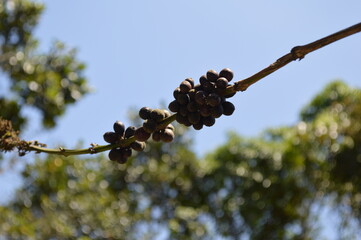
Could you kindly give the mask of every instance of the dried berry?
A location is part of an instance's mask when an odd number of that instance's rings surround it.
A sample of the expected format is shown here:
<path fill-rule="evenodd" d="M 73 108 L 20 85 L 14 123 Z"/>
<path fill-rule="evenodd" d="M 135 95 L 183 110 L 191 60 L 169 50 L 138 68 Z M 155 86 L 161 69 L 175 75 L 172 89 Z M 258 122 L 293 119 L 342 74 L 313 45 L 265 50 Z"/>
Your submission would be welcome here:
<path fill-rule="evenodd" d="M 193 128 L 196 130 L 201 130 L 203 127 L 203 122 L 201 121 L 195 124 L 193 124 Z"/>
<path fill-rule="evenodd" d="M 227 102 L 222 103 L 223 110 L 223 114 L 227 116 L 228 116 L 232 115 L 235 110 L 235 106 L 230 102 L 226 101 Z"/>
<path fill-rule="evenodd" d="M 152 134 L 152 139 L 157 142 L 161 141 L 161 130 L 159 130 L 155 132 Z"/>
<path fill-rule="evenodd" d="M 125 131 L 124 137 L 126 138 L 130 138 L 130 137 L 134 136 L 134 134 L 136 129 L 137 128 L 133 126 L 129 126 Z"/>
<path fill-rule="evenodd" d="M 177 98 L 176 100 L 182 105 L 184 105 L 188 104 L 188 103 L 190 100 L 189 96 L 187 94 L 181 93 L 180 93 Z"/>
<path fill-rule="evenodd" d="M 163 110 L 159 109 L 156 109 L 152 110 L 150 114 L 150 118 L 156 121 L 156 122 L 160 122 L 161 121 L 165 118 L 165 114 Z"/>
<path fill-rule="evenodd" d="M 104 132 L 103 138 L 105 141 L 111 144 L 115 144 L 117 141 L 121 139 L 121 136 L 118 134 L 114 132 L 106 132 L 105 134 Z"/>
<path fill-rule="evenodd" d="M 208 71 L 207 71 L 206 75 L 207 79 L 211 82 L 215 82 L 219 77 L 218 73 L 214 70 L 210 70 Z"/>
<path fill-rule="evenodd" d="M 188 119 L 191 124 L 195 124 L 199 122 L 201 118 L 201 116 L 199 112 L 193 112 L 188 114 Z"/>
<path fill-rule="evenodd" d="M 140 109 L 139 114 L 140 118 L 144 119 L 145 120 L 150 118 L 150 114 L 152 110 L 152 109 L 148 107 L 144 107 Z"/>
<path fill-rule="evenodd" d="M 155 131 L 157 127 L 157 122 L 153 119 L 149 119 L 145 121 L 144 120 L 143 126 L 144 130 L 149 133 L 151 133 Z"/>
<path fill-rule="evenodd" d="M 192 78 L 188 78 L 184 80 L 187 81 L 191 84 L 192 88 L 194 88 L 194 80 Z"/>
<path fill-rule="evenodd" d="M 220 77 L 224 77 L 225 78 L 230 82 L 233 78 L 234 75 L 232 70 L 228 68 L 224 68 L 226 69 L 221 70 L 219 74 Z"/>
<path fill-rule="evenodd" d="M 216 80 L 216 84 L 217 88 L 222 89 L 223 89 L 227 88 L 228 84 L 228 80 L 225 78 L 223 77 L 221 77 Z"/>
<path fill-rule="evenodd" d="M 179 110 L 178 113 L 183 116 L 187 116 L 189 112 L 187 108 L 187 105 L 181 105 Z"/>
<path fill-rule="evenodd" d="M 164 131 L 161 131 L 161 140 L 164 142 L 169 142 L 173 141 L 174 137 L 174 133 L 173 131 L 169 129 L 165 129 Z"/>
<path fill-rule="evenodd" d="M 204 105 L 206 102 L 206 93 L 203 91 L 198 91 L 197 93 L 196 91 L 195 98 L 196 103 L 198 103 L 200 105 Z"/>
<path fill-rule="evenodd" d="M 144 142 L 144 141 L 148 140 L 151 135 L 151 134 L 145 131 L 143 127 L 140 127 L 135 130 L 134 136 L 136 140 Z"/>
<path fill-rule="evenodd" d="M 208 127 L 213 126 L 215 123 L 215 118 L 211 116 L 207 116 L 209 117 L 203 117 L 202 120 L 203 124 Z"/>
<path fill-rule="evenodd" d="M 187 110 L 190 112 L 196 112 L 198 110 L 198 106 L 196 102 L 192 101 L 190 102 L 189 102 L 187 106 Z"/>
<path fill-rule="evenodd" d="M 203 106 L 201 106 L 199 110 L 200 115 L 204 117 L 210 116 L 211 112 L 210 114 L 210 107 L 205 105 Z"/>
<path fill-rule="evenodd" d="M 221 103 L 221 99 L 219 95 L 215 93 L 211 93 L 207 96 L 206 100 L 207 104 L 213 107 L 214 107 L 220 104 Z"/>
<path fill-rule="evenodd" d="M 221 116 L 223 113 L 223 109 L 222 105 L 216 105 L 218 106 L 212 107 L 210 109 L 210 113 L 212 117 L 217 118 L 221 117 Z"/>
<path fill-rule="evenodd" d="M 167 129 L 169 129 L 173 131 L 175 130 L 175 128 L 172 124 L 168 124 L 166 128 Z"/>
<path fill-rule="evenodd" d="M 123 159 L 123 153 L 121 149 L 119 148 L 114 148 L 110 150 L 108 156 L 111 161 L 118 161 L 122 159 Z"/>
<path fill-rule="evenodd" d="M 123 124 L 121 121 L 116 121 L 113 126 L 114 131 L 121 136 L 125 135 L 124 134 L 125 128 L 124 122 Z"/>
<path fill-rule="evenodd" d="M 130 146 L 133 150 L 140 152 L 144 150 L 146 145 L 146 143 L 145 142 L 135 141 L 131 143 Z"/>
<path fill-rule="evenodd" d="M 184 81 L 180 84 L 180 88 L 179 86 L 181 92 L 184 93 L 188 93 L 192 88 L 192 84 L 188 81 Z"/>
<path fill-rule="evenodd" d="M 178 97 L 178 96 L 181 92 L 179 87 L 178 87 L 174 90 L 173 95 L 173 96 L 176 100 Z"/>
<path fill-rule="evenodd" d="M 168 109 L 173 112 L 178 112 L 180 107 L 180 103 L 177 101 L 176 100 L 172 101 L 168 106 Z"/>
<path fill-rule="evenodd" d="M 126 147 L 128 148 L 121 148 L 123 155 L 123 157 L 128 158 L 132 155 L 132 152 L 130 147 Z"/>

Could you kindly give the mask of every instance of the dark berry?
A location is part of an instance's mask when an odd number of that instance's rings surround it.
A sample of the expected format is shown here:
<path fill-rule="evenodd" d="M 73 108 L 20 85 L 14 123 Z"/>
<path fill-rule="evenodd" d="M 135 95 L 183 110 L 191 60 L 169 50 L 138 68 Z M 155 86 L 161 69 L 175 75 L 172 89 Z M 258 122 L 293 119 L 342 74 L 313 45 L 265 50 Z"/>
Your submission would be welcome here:
<path fill-rule="evenodd" d="M 222 77 L 221 77 L 216 80 L 216 84 L 217 88 L 221 89 L 225 89 L 228 85 L 228 80 L 226 78 Z"/>
<path fill-rule="evenodd" d="M 137 128 L 134 134 L 135 139 L 139 141 L 143 142 L 147 140 L 148 140 L 151 135 L 151 134 L 145 131 L 143 127 L 139 127 L 141 128 Z"/>
<path fill-rule="evenodd" d="M 233 97 L 236 93 L 235 91 L 234 93 L 228 94 L 223 97 L 228 98 L 229 98 Z"/>
<path fill-rule="evenodd" d="M 209 81 L 214 82 L 219 78 L 219 77 L 218 73 L 214 70 L 209 70 L 208 72 L 207 70 L 206 76 Z"/>
<path fill-rule="evenodd" d="M 113 126 L 114 131 L 121 136 L 123 136 L 125 131 L 125 127 L 124 123 L 123 123 L 120 121 L 116 121 Z"/>
<path fill-rule="evenodd" d="M 210 116 L 211 112 L 210 114 L 210 107 L 205 105 L 203 106 L 201 106 L 199 110 L 201 116 L 206 117 Z"/>
<path fill-rule="evenodd" d="M 210 108 L 210 112 L 212 117 L 217 118 L 219 118 L 223 113 L 223 109 L 222 105 L 217 105 L 217 106 Z"/>
<path fill-rule="evenodd" d="M 209 82 L 206 76 L 204 75 L 202 75 L 199 80 L 201 86 L 202 86 L 208 82 Z"/>
<path fill-rule="evenodd" d="M 211 82 L 207 82 L 202 85 L 204 90 L 204 91 L 209 92 L 214 92 L 215 88 L 215 83 Z"/>
<path fill-rule="evenodd" d="M 143 126 L 144 130 L 149 133 L 151 133 L 155 131 L 157 127 L 157 122 L 153 119 L 149 119 L 145 121 L 144 120 Z"/>
<path fill-rule="evenodd" d="M 165 114 L 163 110 L 159 109 L 156 109 L 152 110 L 150 114 L 150 118 L 156 121 L 156 122 L 160 122 L 161 121 L 165 118 Z"/>
<path fill-rule="evenodd" d="M 169 129 L 165 129 L 164 131 L 161 131 L 161 141 L 166 142 L 172 142 L 174 138 L 174 136 L 175 136 L 173 131 Z"/>
<path fill-rule="evenodd" d="M 190 99 L 188 95 L 183 93 L 180 93 L 177 98 L 177 100 L 181 105 L 185 105 L 188 104 L 188 103 Z"/>
<path fill-rule="evenodd" d="M 178 113 L 183 116 L 187 116 L 189 112 L 187 108 L 187 105 L 181 105 Z"/>
<path fill-rule="evenodd" d="M 221 103 L 221 99 L 219 95 L 215 93 L 211 93 L 207 96 L 206 100 L 207 104 L 213 107 L 214 107 L 220 104 Z"/>
<path fill-rule="evenodd" d="M 175 100 L 173 101 L 168 105 L 168 109 L 173 112 L 178 112 L 179 110 L 180 105 L 178 101 Z"/>
<path fill-rule="evenodd" d="M 132 152 L 130 147 L 126 147 L 128 148 L 123 148 L 121 149 L 123 153 L 123 157 L 128 158 L 132 155 Z"/>
<path fill-rule="evenodd" d="M 133 136 L 135 132 L 136 128 L 137 127 L 131 126 L 129 126 L 125 131 L 124 137 L 127 138 L 129 138 Z"/>
<path fill-rule="evenodd" d="M 175 99 L 177 99 L 179 94 L 181 93 L 180 88 L 178 87 L 174 90 L 173 95 Z"/>
<path fill-rule="evenodd" d="M 188 91 L 188 93 L 190 100 L 190 101 L 194 101 L 195 96 L 196 92 L 191 90 L 189 93 Z"/>
<path fill-rule="evenodd" d="M 228 68 L 224 68 L 226 69 L 221 70 L 219 74 L 220 77 L 224 77 L 225 78 L 230 82 L 233 78 L 234 75 L 232 70 Z"/>
<path fill-rule="evenodd" d="M 188 119 L 191 124 L 195 124 L 199 122 L 201 118 L 201 116 L 199 112 L 193 112 L 188 114 Z"/>
<path fill-rule="evenodd" d="M 228 116 L 232 115 L 235 110 L 235 106 L 230 102 L 226 101 L 227 102 L 222 103 L 223 110 L 223 114 L 227 116 Z"/>
<path fill-rule="evenodd" d="M 121 136 L 117 133 L 113 132 L 108 132 L 104 133 L 103 137 L 105 141 L 111 144 L 113 144 L 117 142 L 119 139 L 120 141 Z"/>
<path fill-rule="evenodd" d="M 187 108 L 189 112 L 196 112 L 198 110 L 198 106 L 196 102 L 192 101 L 188 103 Z"/>
<path fill-rule="evenodd" d="M 159 130 L 155 132 L 152 134 L 152 139 L 157 142 L 161 141 L 161 130 Z"/>
<path fill-rule="evenodd" d="M 203 117 L 202 120 L 203 124 L 208 127 L 213 126 L 215 123 L 215 118 L 211 116 L 207 116 L 209 117 Z"/>
<path fill-rule="evenodd" d="M 196 130 L 201 130 L 203 127 L 203 122 L 201 121 L 195 124 L 193 124 L 193 128 Z"/>
<path fill-rule="evenodd" d="M 144 119 L 145 120 L 150 118 L 150 114 L 152 110 L 152 109 L 148 107 L 144 107 L 140 109 L 139 114 L 140 118 Z"/>
<path fill-rule="evenodd" d="M 204 105 L 206 102 L 206 93 L 203 91 L 198 91 L 197 93 L 196 91 L 195 97 L 195 101 L 200 105 Z"/>
<path fill-rule="evenodd" d="M 184 93 L 188 93 L 192 88 L 192 84 L 188 81 L 184 81 L 180 84 L 180 88 L 179 86 L 181 92 Z"/>
<path fill-rule="evenodd" d="M 194 80 L 192 78 L 188 78 L 184 80 L 187 81 L 191 84 L 192 88 L 194 87 Z"/>
<path fill-rule="evenodd" d="M 188 120 L 189 119 L 185 116 L 183 116 L 179 113 L 177 113 L 176 116 L 176 121 L 181 124 L 183 124 L 187 122 Z"/>
<path fill-rule="evenodd" d="M 131 143 L 130 146 L 133 150 L 140 152 L 144 150 L 146 145 L 146 143 L 144 142 L 135 141 Z"/>
<path fill-rule="evenodd" d="M 123 153 L 121 149 L 119 148 L 114 148 L 110 150 L 108 156 L 111 161 L 118 161 L 118 160 L 123 158 Z"/>

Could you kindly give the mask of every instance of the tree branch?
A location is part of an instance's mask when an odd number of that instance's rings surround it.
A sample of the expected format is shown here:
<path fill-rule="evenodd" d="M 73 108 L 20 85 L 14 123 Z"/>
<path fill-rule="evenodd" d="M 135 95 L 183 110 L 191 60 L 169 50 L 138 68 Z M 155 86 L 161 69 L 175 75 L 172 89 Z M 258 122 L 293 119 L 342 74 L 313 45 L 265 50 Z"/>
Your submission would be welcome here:
<path fill-rule="evenodd" d="M 268 67 L 253 75 L 249 77 L 239 81 L 235 82 L 234 85 L 228 87 L 224 93 L 224 94 L 228 94 L 247 90 L 247 88 L 258 81 L 274 72 L 291 62 L 298 59 L 301 60 L 309 53 L 319 49 L 327 45 L 344 38 L 359 32 L 361 31 L 361 23 L 357 24 L 340 31 L 305 45 L 301 46 L 297 46 L 291 49 L 290 53 L 287 54 L 278 59 Z"/>
<path fill-rule="evenodd" d="M 302 46 L 297 46 L 291 49 L 290 53 L 287 54 L 278 59 L 268 67 L 253 75 L 245 79 L 235 82 L 232 86 L 226 87 L 228 88 L 221 93 L 224 95 L 235 93 L 239 91 L 245 91 L 250 86 L 265 77 L 276 71 L 291 62 L 298 59 L 301 60 L 309 53 L 321 48 L 327 45 L 361 31 L 361 23 L 357 24 L 345 29 L 318 40 Z M 57 149 L 50 149 L 34 145 L 29 145 L 27 151 L 45 152 L 45 153 L 62 155 L 67 156 L 71 155 L 92 154 L 106 151 L 116 147 L 124 147 L 129 145 L 136 140 L 133 136 L 132 138 L 121 140 L 116 144 L 112 144 L 99 146 L 95 146 L 85 149 L 76 149 L 74 150 L 61 148 Z M 163 120 L 158 128 L 164 128 L 171 122 L 175 121 L 176 116 L 174 113 L 173 115 Z"/>

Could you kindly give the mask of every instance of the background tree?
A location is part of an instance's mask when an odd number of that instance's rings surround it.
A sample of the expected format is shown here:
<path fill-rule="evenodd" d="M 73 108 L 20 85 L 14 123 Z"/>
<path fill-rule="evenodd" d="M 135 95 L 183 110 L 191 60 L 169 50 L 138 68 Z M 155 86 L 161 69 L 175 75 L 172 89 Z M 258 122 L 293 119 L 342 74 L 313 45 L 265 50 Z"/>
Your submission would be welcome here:
<path fill-rule="evenodd" d="M 39 41 L 33 37 L 33 32 L 44 9 L 44 5 L 40 3 L 26 0 L 0 0 L 0 67 L 2 72 L 1 81 L 2 90 L 9 85 L 10 92 L 3 91 L 0 97 L 0 117 L 11 121 L 15 129 L 19 130 L 23 127 L 27 117 L 23 115 L 23 108 L 30 106 L 36 109 L 41 113 L 43 126 L 49 128 L 54 127 L 56 123 L 56 118 L 63 114 L 68 105 L 72 104 L 81 98 L 88 90 L 83 71 L 85 65 L 76 59 L 76 51 L 73 49 L 67 49 L 64 44 L 58 41 L 53 44 L 49 51 L 45 53 L 41 53 L 38 49 Z M 9 80 L 9 84 L 4 83 L 5 79 Z"/>
<path fill-rule="evenodd" d="M 344 222 L 339 231 L 340 239 L 354 239 L 345 231 L 347 224 L 353 220 L 359 221 L 361 195 L 359 179 L 360 171 L 361 90 L 350 88 L 342 82 L 332 82 L 302 110 L 299 121 L 296 125 L 266 130 L 260 137 L 249 139 L 231 133 L 228 141 L 204 159 L 197 159 L 190 149 L 189 133 L 179 126 L 176 141 L 170 144 L 150 143 L 145 152 L 139 153 L 124 165 L 115 165 L 102 156 L 87 159 L 71 157 L 49 156 L 28 165 L 23 173 L 24 185 L 10 203 L 0 208 L 0 235 L 7 239 L 158 239 L 163 235 L 166 239 L 218 239 L 222 236 L 228 239 L 240 239 L 247 236 L 251 239 L 319 239 L 319 212 L 314 210 L 316 206 L 321 206 L 331 200 Z"/>

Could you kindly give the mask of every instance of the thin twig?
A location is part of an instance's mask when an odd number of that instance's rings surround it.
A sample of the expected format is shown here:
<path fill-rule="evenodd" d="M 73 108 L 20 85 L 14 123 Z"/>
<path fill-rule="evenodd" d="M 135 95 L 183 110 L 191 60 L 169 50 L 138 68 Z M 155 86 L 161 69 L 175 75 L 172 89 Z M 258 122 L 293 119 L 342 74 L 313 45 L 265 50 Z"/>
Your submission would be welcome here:
<path fill-rule="evenodd" d="M 278 59 L 274 63 L 257 73 L 245 79 L 236 82 L 231 86 L 221 93 L 224 95 L 235 93 L 239 91 L 245 91 L 250 86 L 265 77 L 283 67 L 289 63 L 298 59 L 300 60 L 304 58 L 307 54 L 323 47 L 329 44 L 344 38 L 361 31 L 361 23 L 357 24 L 345 29 L 313 42 L 302 46 L 297 46 L 291 49 L 290 53 L 287 54 Z M 50 149 L 37 146 L 33 145 L 30 145 L 28 151 L 45 152 L 45 153 L 62 155 L 67 156 L 71 155 L 92 154 L 106 151 L 116 147 L 123 146 L 127 146 L 134 142 L 136 138 L 132 137 L 131 138 L 122 140 L 115 144 L 111 144 L 99 146 L 92 147 L 85 149 L 76 149 L 74 150 L 61 148 L 57 149 Z M 175 121 L 176 116 L 174 113 L 173 115 L 163 120 L 159 127 L 159 128 L 163 128 L 167 126 L 171 122 Z"/>
<path fill-rule="evenodd" d="M 283 67 L 289 63 L 298 59 L 301 60 L 309 53 L 319 49 L 327 45 L 361 31 L 361 23 L 357 24 L 345 29 L 318 40 L 302 46 L 297 46 L 291 49 L 291 51 L 287 54 L 278 59 L 273 63 L 259 72 L 249 77 L 239 81 L 235 82 L 234 85 L 228 87 L 224 93 L 224 94 L 228 94 L 247 90 L 247 88 L 258 81 L 274 72 Z"/>

